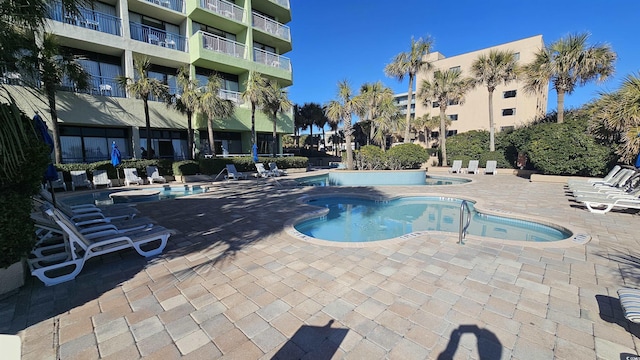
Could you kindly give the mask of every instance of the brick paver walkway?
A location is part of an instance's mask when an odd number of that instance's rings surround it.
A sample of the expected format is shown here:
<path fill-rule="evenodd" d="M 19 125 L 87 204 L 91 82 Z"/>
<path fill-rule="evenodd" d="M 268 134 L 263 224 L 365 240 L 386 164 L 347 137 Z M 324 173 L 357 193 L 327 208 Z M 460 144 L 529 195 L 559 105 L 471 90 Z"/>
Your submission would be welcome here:
<path fill-rule="evenodd" d="M 149 260 L 127 251 L 90 260 L 76 280 L 48 288 L 33 277 L 18 293 L 0 300 L 0 333 L 20 334 L 23 342 L 23 359 L 272 359 L 384 359 L 510 359 L 619 359 L 638 354 L 640 327 L 631 325 L 623 318 L 615 290 L 623 286 L 639 287 L 640 249 L 637 236 L 638 214 L 615 211 L 604 215 L 592 214 L 568 199 L 561 184 L 537 183 L 511 175 L 474 176 L 475 182 L 460 186 L 426 187 L 326 188 L 256 185 L 255 180 L 215 184 L 211 192 L 194 197 L 136 205 L 143 214 L 176 231 L 163 255 Z M 480 207 L 534 216 L 581 229 L 593 237 L 590 243 L 566 248 L 545 248 L 471 240 L 457 246 L 457 234 L 434 234 L 358 248 L 320 245 L 293 238 L 284 231 L 285 222 L 311 208 L 297 204 L 299 196 L 326 193 L 358 192 L 380 197 L 403 194 L 442 194 L 477 199 Z"/>

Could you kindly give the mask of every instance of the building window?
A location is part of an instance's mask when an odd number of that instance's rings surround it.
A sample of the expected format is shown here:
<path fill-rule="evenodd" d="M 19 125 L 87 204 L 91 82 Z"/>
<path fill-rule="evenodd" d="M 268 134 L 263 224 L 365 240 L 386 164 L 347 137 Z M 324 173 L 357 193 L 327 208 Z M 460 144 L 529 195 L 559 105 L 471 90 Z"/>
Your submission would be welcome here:
<path fill-rule="evenodd" d="M 127 129 L 119 128 L 75 127 L 77 126 L 60 125 L 60 142 L 62 153 L 62 159 L 63 163 L 72 163 L 93 162 L 107 160 L 110 158 L 111 148 L 111 144 L 115 141 L 124 159 L 130 158 L 129 135 Z"/>
<path fill-rule="evenodd" d="M 448 70 L 455 71 L 461 71 L 461 67 L 459 66 L 454 66 L 456 67 L 452 67 Z"/>
<path fill-rule="evenodd" d="M 171 130 L 151 129 L 151 149 L 155 157 L 160 158 L 164 158 L 176 160 L 182 160 L 186 159 L 188 154 L 187 139 L 188 136 L 186 131 Z M 146 147 L 147 143 L 147 133 L 146 128 L 140 128 L 139 131 L 140 143 L 140 147 Z M 150 149 L 144 149 L 148 151 Z"/>
<path fill-rule="evenodd" d="M 439 106 L 439 102 L 435 101 L 432 102 L 432 107 L 434 108 L 438 108 Z"/>
<path fill-rule="evenodd" d="M 457 130 L 447 130 L 446 137 L 448 137 L 453 136 L 457 134 Z"/>
<path fill-rule="evenodd" d="M 459 100 L 450 100 L 448 103 L 448 105 L 457 105 L 459 104 Z"/>
<path fill-rule="evenodd" d="M 511 116 L 515 115 L 516 108 L 511 108 L 509 109 L 502 109 L 502 116 Z"/>
<path fill-rule="evenodd" d="M 503 94 L 503 98 L 511 98 L 516 97 L 517 91 L 518 90 L 511 90 L 507 91 L 504 91 Z"/>
<path fill-rule="evenodd" d="M 517 52 L 515 53 L 514 54 L 514 58 L 517 62 L 520 58 L 520 54 L 521 53 Z"/>
<path fill-rule="evenodd" d="M 452 115 L 448 115 L 448 118 L 453 121 L 457 121 L 458 119 L 458 114 L 450 114 Z"/>

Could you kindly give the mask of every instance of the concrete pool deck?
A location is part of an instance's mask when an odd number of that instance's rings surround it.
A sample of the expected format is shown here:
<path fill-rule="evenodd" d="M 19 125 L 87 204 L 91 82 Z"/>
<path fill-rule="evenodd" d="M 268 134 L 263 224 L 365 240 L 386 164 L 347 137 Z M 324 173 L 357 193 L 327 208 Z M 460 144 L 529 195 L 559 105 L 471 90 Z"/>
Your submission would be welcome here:
<path fill-rule="evenodd" d="M 418 186 L 357 188 L 358 192 L 374 196 L 438 194 L 478 199 L 488 208 L 537 217 L 583 229 L 593 237 L 589 243 L 565 248 L 544 248 L 470 240 L 463 246 L 456 244 L 457 234 L 437 234 L 361 248 L 343 248 L 303 242 L 287 234 L 284 223 L 302 213 L 296 199 L 304 195 L 353 192 L 353 188 L 288 187 L 286 178 L 277 179 L 284 186 L 274 186 L 271 179 L 215 183 L 209 192 L 185 198 L 136 205 L 142 214 L 175 231 L 163 255 L 146 260 L 131 250 L 90 260 L 76 280 L 48 288 L 33 277 L 15 294 L 0 300 L 0 333 L 17 334 L 22 338 L 22 359 L 215 359 L 283 359 L 312 358 L 381 359 L 482 358 L 549 359 L 554 358 L 619 359 L 638 355 L 640 327 L 625 321 L 615 292 L 622 286 L 640 287 L 640 250 L 637 233 L 639 214 L 615 211 L 603 215 L 593 214 L 569 199 L 560 183 L 532 182 L 516 176 L 459 175 L 476 180 L 469 184 L 427 188 Z"/>

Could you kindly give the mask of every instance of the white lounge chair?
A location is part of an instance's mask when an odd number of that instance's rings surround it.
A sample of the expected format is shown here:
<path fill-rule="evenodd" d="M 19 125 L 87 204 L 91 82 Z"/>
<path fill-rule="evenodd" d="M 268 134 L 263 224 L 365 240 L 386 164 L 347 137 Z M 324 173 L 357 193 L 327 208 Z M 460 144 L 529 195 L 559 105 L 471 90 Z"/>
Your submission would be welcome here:
<path fill-rule="evenodd" d="M 610 178 L 606 180 L 600 181 L 595 181 L 591 183 L 574 184 L 568 185 L 569 189 L 573 192 L 580 191 L 591 191 L 595 189 L 599 190 L 602 189 L 610 190 L 611 189 L 621 188 L 637 173 L 633 170 L 629 169 L 622 169 Z"/>
<path fill-rule="evenodd" d="M 146 166 L 147 178 L 148 179 L 150 184 L 157 183 L 166 183 L 167 181 L 164 177 L 159 174 L 159 169 L 155 166 Z"/>
<path fill-rule="evenodd" d="M 144 180 L 138 176 L 137 171 L 137 169 L 133 168 L 126 168 L 124 169 L 125 179 L 125 185 L 128 186 L 133 183 L 140 185 L 144 184 Z"/>
<path fill-rule="evenodd" d="M 241 172 L 238 172 L 234 164 L 227 164 L 226 166 L 227 174 L 227 178 L 228 180 L 235 179 L 233 180 L 246 179 L 247 175 Z"/>
<path fill-rule="evenodd" d="M 107 171 L 105 170 L 95 170 L 93 173 L 93 187 L 97 189 L 97 186 L 105 185 L 107 187 L 111 187 L 112 183 L 110 179 L 108 177 Z"/>
<path fill-rule="evenodd" d="M 280 170 L 275 162 L 270 162 L 269 165 L 269 169 L 271 172 L 273 176 L 281 176 L 286 175 L 286 171 L 282 170 Z"/>
<path fill-rule="evenodd" d="M 51 184 L 51 188 L 55 189 L 62 188 L 66 191 L 67 191 L 66 183 L 65 183 L 64 179 L 63 174 L 61 171 L 57 171 L 57 179 L 55 180 L 45 182 L 44 186 L 45 186 L 46 189 L 49 189 L 49 184 Z"/>
<path fill-rule="evenodd" d="M 478 168 L 479 164 L 479 160 L 470 160 L 468 166 L 467 170 L 466 168 L 466 173 L 475 174 L 479 173 L 479 169 Z"/>
<path fill-rule="evenodd" d="M 266 178 L 271 177 L 273 176 L 271 172 L 268 169 L 267 171 L 263 163 L 255 163 L 256 168 L 257 170 L 257 174 L 255 175 L 259 178 Z"/>
<path fill-rule="evenodd" d="M 590 212 L 594 213 L 603 214 L 609 212 L 614 208 L 633 209 L 640 209 L 640 197 L 634 197 L 625 196 L 619 197 L 591 197 L 585 196 L 583 197 L 577 197 L 576 200 L 584 204 Z"/>
<path fill-rule="evenodd" d="M 86 187 L 90 189 L 93 187 L 93 184 L 88 180 L 87 175 L 85 170 L 80 170 L 82 171 L 70 171 L 72 188 L 73 192 L 78 187 Z"/>
<path fill-rule="evenodd" d="M 602 178 L 580 179 L 568 179 L 567 184 L 570 188 L 571 186 L 572 185 L 586 185 L 593 184 L 597 182 L 606 182 L 610 180 L 617 173 L 621 170 L 621 166 L 617 165 L 615 165 L 609 172 L 609 173 Z"/>
<path fill-rule="evenodd" d="M 636 323 L 640 323 L 640 289 L 622 288 L 617 291 L 619 298 L 620 304 L 624 312 L 625 318 L 630 321 Z"/>
<path fill-rule="evenodd" d="M 484 174 L 489 174 L 496 175 L 497 173 L 497 161 L 493 160 L 488 160 L 486 163 L 486 168 L 485 166 Z"/>
<path fill-rule="evenodd" d="M 157 226 L 139 231 L 125 234 L 110 233 L 102 233 L 97 237 L 90 237 L 79 232 L 66 216 L 55 209 L 47 209 L 46 213 L 64 231 L 67 244 L 65 251 L 57 254 L 48 255 L 41 258 L 34 258 L 27 261 L 33 275 L 39 278 L 45 285 L 49 286 L 72 280 L 80 273 L 86 261 L 93 257 L 133 247 L 140 255 L 147 257 L 154 256 L 161 253 L 165 248 L 171 232 L 164 228 Z"/>
<path fill-rule="evenodd" d="M 449 170 L 449 173 L 461 173 L 462 169 L 462 160 L 454 160 L 452 164 L 452 166 Z"/>
<path fill-rule="evenodd" d="M 135 217 L 138 213 L 136 208 L 128 206 L 119 206 L 113 205 L 106 208 L 102 208 L 98 207 L 94 204 L 82 204 L 69 206 L 62 202 L 58 201 L 55 206 L 63 212 L 78 226 L 89 224 L 131 219 Z M 40 198 L 33 196 L 33 201 L 37 204 L 37 208 L 43 205 L 47 205 L 53 207 L 52 197 L 48 192 L 44 190 L 40 192 Z"/>

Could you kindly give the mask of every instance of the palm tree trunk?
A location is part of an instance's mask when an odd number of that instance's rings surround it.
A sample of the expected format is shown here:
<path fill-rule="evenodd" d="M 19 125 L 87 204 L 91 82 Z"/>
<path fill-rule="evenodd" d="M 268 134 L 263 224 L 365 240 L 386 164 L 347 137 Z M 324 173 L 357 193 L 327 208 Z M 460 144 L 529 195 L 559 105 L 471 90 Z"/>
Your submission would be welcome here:
<path fill-rule="evenodd" d="M 346 145 L 347 163 L 347 169 L 349 170 L 353 170 L 353 151 L 351 145 L 352 132 L 351 119 L 352 118 L 348 117 L 344 119 L 344 129 Z"/>
<path fill-rule="evenodd" d="M 313 124 L 310 124 L 309 129 L 310 127 L 310 134 L 309 136 L 311 144 L 311 148 L 312 150 L 314 146 L 313 143 L 314 145 L 313 132 Z"/>
<path fill-rule="evenodd" d="M 253 145 L 257 143 L 256 133 L 255 126 L 255 115 L 256 105 L 253 101 L 251 104 L 251 134 L 252 148 L 253 150 Z"/>
<path fill-rule="evenodd" d="M 320 129 L 322 129 L 322 134 L 323 144 L 323 148 L 326 153 L 326 146 L 325 131 L 324 126 Z"/>
<path fill-rule="evenodd" d="M 152 146 L 150 118 L 149 112 L 148 101 L 148 94 L 147 96 L 143 98 L 144 111 L 146 126 L 146 130 L 147 136 L 146 134 L 147 152 L 147 159 L 151 159 L 152 157 Z"/>
<path fill-rule="evenodd" d="M 192 113 L 191 111 L 187 111 L 188 133 L 188 159 L 191 160 L 194 158 L 194 148 L 193 150 L 194 142 L 194 130 L 192 126 Z"/>
<path fill-rule="evenodd" d="M 563 123 L 564 115 L 564 101 L 565 91 L 561 90 L 557 90 L 557 123 Z"/>
<path fill-rule="evenodd" d="M 442 157 L 442 162 L 441 166 L 447 166 L 446 142 L 446 134 L 445 111 L 447 110 L 441 107 L 440 110 L 440 131 L 439 138 L 440 146 Z"/>
<path fill-rule="evenodd" d="M 276 124 L 277 116 L 277 111 L 274 111 L 273 116 L 273 120 L 272 147 L 272 154 L 274 158 L 276 157 L 277 153 L 277 148 L 276 150 L 277 142 L 277 128 Z"/>
<path fill-rule="evenodd" d="M 54 147 L 54 151 L 55 163 L 58 164 L 62 162 L 61 153 L 61 146 L 60 142 L 58 125 L 55 94 L 55 89 L 52 85 L 51 90 L 47 85 L 46 89 L 52 124 L 51 128 L 53 137 Z"/>
<path fill-rule="evenodd" d="M 411 103 L 413 96 L 413 76 L 410 72 L 409 77 L 408 99 L 408 103 L 406 115 L 406 125 L 405 132 L 404 143 L 409 143 L 410 141 L 409 137 L 410 135 L 410 130 L 411 126 L 410 122 L 411 118 Z"/>
<path fill-rule="evenodd" d="M 495 151 L 495 133 L 493 113 L 493 94 L 494 90 L 492 89 L 491 88 L 488 92 L 488 101 L 489 111 L 490 133 L 490 151 L 493 152 Z"/>
<path fill-rule="evenodd" d="M 211 156 L 212 154 L 215 158 L 215 146 L 214 139 L 213 122 L 211 118 L 207 117 L 207 121 L 208 127 L 207 125 L 208 133 L 208 137 L 210 146 Z"/>

